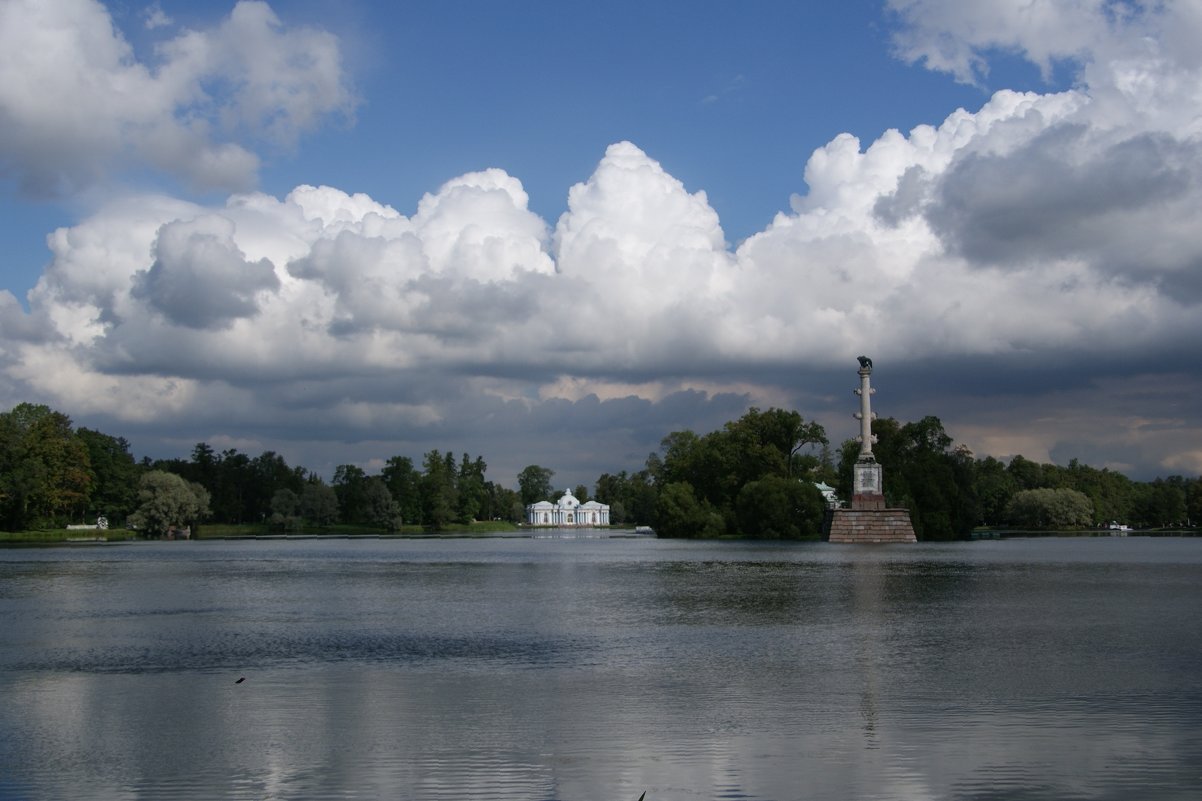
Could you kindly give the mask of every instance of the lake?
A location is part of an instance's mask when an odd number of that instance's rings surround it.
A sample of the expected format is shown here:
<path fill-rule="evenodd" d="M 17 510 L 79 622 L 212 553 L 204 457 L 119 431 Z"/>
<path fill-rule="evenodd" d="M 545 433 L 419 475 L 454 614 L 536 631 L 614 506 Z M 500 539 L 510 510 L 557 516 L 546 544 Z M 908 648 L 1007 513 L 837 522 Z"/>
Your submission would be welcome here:
<path fill-rule="evenodd" d="M 0 549 L 0 799 L 495 799 L 609 801 L 708 799 L 1030 799 L 1202 799 L 1202 540 L 1129 537 L 1012 540 L 885 546 L 635 539 L 534 539 L 213 541 Z"/>

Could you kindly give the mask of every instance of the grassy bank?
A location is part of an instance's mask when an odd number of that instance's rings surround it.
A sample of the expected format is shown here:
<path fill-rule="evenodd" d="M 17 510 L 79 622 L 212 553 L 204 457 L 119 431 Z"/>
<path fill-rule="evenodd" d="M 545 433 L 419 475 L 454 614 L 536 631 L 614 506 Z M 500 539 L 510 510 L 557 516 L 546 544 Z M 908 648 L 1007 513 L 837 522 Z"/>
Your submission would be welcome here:
<path fill-rule="evenodd" d="M 107 541 L 120 541 L 136 538 L 137 532 L 121 529 L 99 530 L 92 529 L 80 530 L 52 529 L 50 530 L 30 530 L 14 532 L 8 532 L 0 531 L 0 544 L 9 543 L 14 544 L 37 543 L 66 543 L 72 541 L 89 541 L 101 536 Z"/>
<path fill-rule="evenodd" d="M 339 537 L 417 537 L 440 536 L 472 536 L 514 532 L 520 529 L 512 523 L 500 521 L 480 521 L 469 524 L 453 524 L 436 531 L 419 526 L 402 526 L 398 531 L 359 525 L 339 524 L 322 527 L 310 527 L 294 531 L 282 531 L 263 524 L 202 524 L 197 531 L 197 539 L 231 539 L 236 538 L 326 536 Z"/>
<path fill-rule="evenodd" d="M 1078 529 L 1019 529 L 999 527 L 978 527 L 972 531 L 971 539 L 1038 538 L 1036 537 L 1063 538 L 1126 537 L 1194 537 L 1202 535 L 1202 529 L 1195 527 L 1188 528 L 1184 527 L 1139 529 L 1125 532 L 1118 532 L 1105 529 L 1090 528 Z"/>
<path fill-rule="evenodd" d="M 503 521 L 480 521 L 469 524 L 452 524 L 437 532 L 418 526 L 404 526 L 395 532 L 386 529 L 341 524 L 289 532 L 274 530 L 267 524 L 203 524 L 198 527 L 195 538 L 204 540 L 273 537 L 331 536 L 338 537 L 464 537 L 493 535 L 501 533 L 514 533 L 521 530 L 517 525 Z M 0 532 L 0 544 L 53 544 L 73 541 L 89 541 L 102 536 L 107 542 L 140 539 L 139 532 L 125 529 L 86 530 L 46 529 L 14 532 Z"/>

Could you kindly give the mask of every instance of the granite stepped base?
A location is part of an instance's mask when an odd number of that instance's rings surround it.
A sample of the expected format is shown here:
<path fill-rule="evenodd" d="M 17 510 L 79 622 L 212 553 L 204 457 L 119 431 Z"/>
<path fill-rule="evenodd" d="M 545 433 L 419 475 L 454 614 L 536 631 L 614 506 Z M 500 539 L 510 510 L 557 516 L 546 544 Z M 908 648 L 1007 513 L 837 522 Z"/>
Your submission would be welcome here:
<path fill-rule="evenodd" d="M 907 509 L 834 509 L 828 523 L 828 541 L 835 543 L 883 543 L 900 542 L 913 543 L 917 541 Z"/>

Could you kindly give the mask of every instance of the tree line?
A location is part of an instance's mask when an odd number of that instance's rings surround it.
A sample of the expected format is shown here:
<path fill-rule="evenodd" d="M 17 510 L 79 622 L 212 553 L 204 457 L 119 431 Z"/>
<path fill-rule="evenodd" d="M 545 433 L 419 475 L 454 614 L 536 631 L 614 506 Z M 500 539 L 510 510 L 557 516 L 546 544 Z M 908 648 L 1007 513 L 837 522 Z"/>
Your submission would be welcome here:
<path fill-rule="evenodd" d="M 977 460 L 966 446 L 955 446 L 937 417 L 927 417 L 917 422 L 901 423 L 891 418 L 874 420 L 873 429 L 879 440 L 872 450 L 883 467 L 885 495 L 890 505 L 908 507 L 919 538 L 945 540 L 964 536 L 976 526 L 1009 527 L 1024 529 L 1067 529 L 1105 526 L 1112 522 L 1124 522 L 1138 528 L 1167 528 L 1195 524 L 1202 518 L 1202 478 L 1176 475 L 1143 483 L 1107 468 L 1097 469 L 1072 459 L 1067 466 L 1035 462 L 1017 454 L 1007 463 L 990 456 Z M 851 488 L 851 469 L 859 443 L 846 442 L 841 453 L 839 487 L 845 493 Z"/>
<path fill-rule="evenodd" d="M 431 450 L 418 466 L 407 456 L 392 456 L 376 476 L 353 464 L 339 465 L 330 481 L 301 466 L 290 466 L 280 454 L 270 450 L 253 457 L 232 448 L 218 452 L 206 443 L 197 443 L 188 458 L 135 460 L 127 440 L 83 427 L 76 429 L 67 415 L 44 406 L 24 403 L 0 415 L 0 528 L 9 531 L 61 527 L 69 523 L 90 523 L 103 516 L 114 526 L 132 525 L 154 535 L 203 521 L 226 524 L 265 523 L 281 531 L 341 524 L 393 529 L 407 523 L 437 529 L 481 519 L 520 520 L 523 509 L 520 494 L 487 480 L 484 458 Z"/>
<path fill-rule="evenodd" d="M 612 504 L 611 519 L 650 522 L 661 536 L 744 536 L 768 538 L 808 538 L 817 536 L 827 509 L 813 483 L 822 482 L 836 488 L 838 498 L 851 499 L 852 471 L 861 449 L 858 440 L 845 440 L 834 454 L 822 427 L 791 411 L 750 409 L 743 417 L 703 437 L 687 430 L 670 433 L 637 474 L 602 475 L 597 484 L 597 499 Z M 990 456 L 978 459 L 963 445 L 956 446 L 938 417 L 930 416 L 907 424 L 887 417 L 873 423 L 874 455 L 883 468 L 885 500 L 889 506 L 907 508 L 919 540 L 948 540 L 968 537 L 975 527 L 1005 527 L 1028 530 L 1088 529 L 1119 522 L 1138 528 L 1168 528 L 1197 525 L 1202 518 L 1202 478 L 1176 475 L 1141 483 L 1113 470 L 1092 468 L 1074 459 L 1066 466 L 1036 463 L 1018 454 L 1007 463 Z"/>
<path fill-rule="evenodd" d="M 9 531 L 55 527 L 105 516 L 113 526 L 132 525 L 151 534 L 198 522 L 268 524 L 280 532 L 340 524 L 395 530 L 405 523 L 435 530 L 479 520 L 523 521 L 526 504 L 553 499 L 553 470 L 532 464 L 519 473 L 516 491 L 487 480 L 484 457 L 431 450 L 417 464 L 408 456 L 394 456 L 373 476 L 354 464 L 338 465 L 330 482 L 270 450 L 257 456 L 197 443 L 188 458 L 136 460 L 126 439 L 73 425 L 69 417 L 46 406 L 26 403 L 0 414 L 0 527 Z M 669 433 L 639 471 L 599 475 L 591 497 L 610 506 L 610 520 L 616 525 L 652 525 L 661 536 L 713 537 L 726 536 L 795 539 L 819 537 L 827 509 L 815 482 L 832 484 L 842 498 L 851 498 L 852 468 L 860 448 L 853 439 L 832 450 L 822 426 L 790 410 L 756 408 L 705 436 L 686 430 Z M 956 446 L 937 417 L 906 423 L 887 418 L 874 422 L 874 454 L 883 467 L 887 503 L 908 508 L 919 539 L 938 540 L 966 537 L 974 527 L 1083 528 L 1120 520 L 1136 527 L 1170 527 L 1202 519 L 1202 478 L 1175 476 L 1138 483 L 1117 472 L 1070 462 L 1068 466 L 1041 464 L 1016 456 L 1006 463 L 992 457 L 977 459 L 963 446 Z M 577 486 L 573 492 L 582 502 L 590 499 L 589 487 Z"/>

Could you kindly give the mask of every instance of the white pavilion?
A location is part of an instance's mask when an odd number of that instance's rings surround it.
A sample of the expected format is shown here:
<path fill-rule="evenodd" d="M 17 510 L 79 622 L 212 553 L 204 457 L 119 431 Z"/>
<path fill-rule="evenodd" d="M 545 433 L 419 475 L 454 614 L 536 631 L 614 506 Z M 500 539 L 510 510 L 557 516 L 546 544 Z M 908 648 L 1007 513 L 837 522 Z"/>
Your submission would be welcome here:
<path fill-rule="evenodd" d="M 583 503 L 574 497 L 570 490 L 565 490 L 564 495 L 556 502 L 542 501 L 526 506 L 526 523 L 531 526 L 568 527 L 601 527 L 610 525 L 610 506 L 593 500 Z"/>
<path fill-rule="evenodd" d="M 819 490 L 823 497 L 827 508 L 835 509 L 841 507 L 841 502 L 838 497 L 835 488 L 828 485 L 823 482 L 813 482 L 815 487 Z"/>

